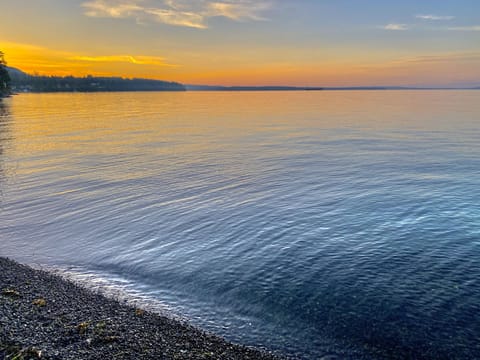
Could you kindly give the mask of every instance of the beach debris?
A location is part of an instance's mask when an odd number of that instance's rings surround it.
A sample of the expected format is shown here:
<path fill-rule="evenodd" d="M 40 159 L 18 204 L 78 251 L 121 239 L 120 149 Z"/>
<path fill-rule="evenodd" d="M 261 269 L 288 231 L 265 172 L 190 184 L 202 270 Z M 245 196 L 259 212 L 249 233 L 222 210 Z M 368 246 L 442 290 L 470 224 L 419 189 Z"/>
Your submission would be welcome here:
<path fill-rule="evenodd" d="M 106 327 L 106 323 L 105 321 L 102 321 L 98 322 L 95 326 L 95 331 L 100 332 L 102 332 Z"/>
<path fill-rule="evenodd" d="M 33 299 L 32 304 L 39 307 L 43 307 L 46 306 L 46 300 L 42 298 L 38 298 L 34 300 Z"/>
<path fill-rule="evenodd" d="M 21 295 L 18 291 L 14 289 L 7 288 L 2 290 L 2 295 L 10 297 L 20 297 Z"/>
<path fill-rule="evenodd" d="M 105 336 L 99 340 L 102 340 L 100 341 L 106 344 L 111 343 L 112 343 L 118 340 L 118 336 L 111 335 L 109 336 Z"/>
<path fill-rule="evenodd" d="M 82 335 L 86 332 L 90 324 L 89 322 L 83 322 L 77 325 L 77 327 L 78 333 Z"/>
<path fill-rule="evenodd" d="M 14 360 L 18 360 L 37 359 L 41 359 L 42 357 L 42 350 L 39 350 L 33 347 L 29 347 L 21 350 L 17 353 L 10 359 Z"/>

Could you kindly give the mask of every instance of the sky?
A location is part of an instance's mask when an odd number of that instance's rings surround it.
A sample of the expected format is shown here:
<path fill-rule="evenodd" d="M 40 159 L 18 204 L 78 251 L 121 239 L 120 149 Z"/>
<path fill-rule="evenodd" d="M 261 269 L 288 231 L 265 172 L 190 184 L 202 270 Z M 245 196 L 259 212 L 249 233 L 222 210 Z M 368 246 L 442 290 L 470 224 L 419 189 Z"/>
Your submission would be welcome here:
<path fill-rule="evenodd" d="M 46 75 L 105 76 L 139 77 L 176 81 L 187 84 L 234 85 L 351 86 L 480 86 L 480 1 L 472 0 L 205 0 L 0 0 L 0 50 L 4 52 L 9 65 L 31 73 Z"/>

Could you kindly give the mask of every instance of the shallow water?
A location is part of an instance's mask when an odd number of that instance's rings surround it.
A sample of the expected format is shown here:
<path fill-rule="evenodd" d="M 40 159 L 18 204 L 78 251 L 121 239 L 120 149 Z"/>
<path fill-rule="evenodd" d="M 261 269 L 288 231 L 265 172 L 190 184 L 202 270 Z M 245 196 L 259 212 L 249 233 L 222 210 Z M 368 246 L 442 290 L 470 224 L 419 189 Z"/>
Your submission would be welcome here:
<path fill-rule="evenodd" d="M 326 91 L 322 92 L 238 92 L 57 94 L 26 94 L 3 100 L 0 108 L 0 256 L 59 269 L 90 284 L 124 292 L 190 319 L 193 323 L 235 341 L 306 358 L 479 358 L 480 354 L 480 91 Z"/>

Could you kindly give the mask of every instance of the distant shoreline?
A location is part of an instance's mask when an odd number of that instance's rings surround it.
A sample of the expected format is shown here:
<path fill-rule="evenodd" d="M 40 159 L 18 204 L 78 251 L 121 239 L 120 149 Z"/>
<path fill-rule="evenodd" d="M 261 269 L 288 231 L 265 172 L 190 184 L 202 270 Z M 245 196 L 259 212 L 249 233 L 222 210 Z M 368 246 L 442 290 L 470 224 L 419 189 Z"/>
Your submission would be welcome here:
<path fill-rule="evenodd" d="M 376 86 L 346 86 L 342 87 L 318 86 L 261 85 L 251 86 L 238 86 L 183 84 L 176 82 L 139 78 L 104 77 L 90 76 L 83 77 L 63 76 L 45 76 L 31 75 L 13 67 L 7 67 L 11 81 L 12 93 L 51 93 L 64 92 L 68 93 L 77 92 L 83 93 L 92 92 L 148 92 L 173 91 L 177 92 L 194 91 L 219 91 L 223 92 L 266 91 L 371 91 L 394 90 L 480 90 L 480 86 L 460 87 L 445 86 L 441 87 L 385 86 L 380 85 Z"/>
<path fill-rule="evenodd" d="M 233 91 L 231 92 L 252 91 L 381 91 L 404 90 L 480 90 L 480 87 L 468 88 L 452 88 L 448 87 L 442 88 L 434 88 L 398 87 L 277 87 L 272 88 L 268 87 L 222 87 L 200 88 L 189 88 L 188 84 L 186 91 L 213 91 L 226 92 Z"/>
<path fill-rule="evenodd" d="M 320 86 L 269 86 L 271 85 L 263 86 L 234 86 L 212 85 L 205 85 L 185 84 L 186 91 L 369 91 L 392 90 L 480 90 L 480 87 L 472 86 L 474 87 L 424 87 L 402 86 L 346 86 L 342 87 Z"/>
<path fill-rule="evenodd" d="M 252 88 L 243 88 L 239 89 L 235 88 L 215 89 L 190 89 L 178 91 L 179 90 L 91 90 L 81 91 L 77 90 L 73 91 L 64 90 L 52 91 L 27 91 L 17 90 L 5 96 L 0 96 L 1 99 L 10 97 L 14 95 L 27 94 L 45 94 L 78 93 L 128 93 L 135 92 L 139 93 L 143 92 L 148 93 L 153 93 L 157 92 L 162 93 L 171 93 L 206 92 L 284 92 L 324 92 L 359 91 L 439 91 L 479 91 L 480 88 L 312 88 L 314 89 L 306 88 L 271 89 L 267 89 L 260 87 L 258 88 L 254 87 Z"/>

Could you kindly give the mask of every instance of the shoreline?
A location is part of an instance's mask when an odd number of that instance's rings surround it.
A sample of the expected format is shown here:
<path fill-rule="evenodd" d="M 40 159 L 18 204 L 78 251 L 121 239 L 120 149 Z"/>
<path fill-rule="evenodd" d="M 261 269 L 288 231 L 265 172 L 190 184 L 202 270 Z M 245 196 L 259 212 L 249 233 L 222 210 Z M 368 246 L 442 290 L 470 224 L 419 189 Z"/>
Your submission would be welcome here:
<path fill-rule="evenodd" d="M 275 355 L 265 351 L 231 343 L 220 337 L 206 332 L 184 322 L 127 305 L 82 287 L 59 276 L 42 270 L 38 270 L 6 258 L 0 257 L 0 358 L 9 359 L 152 359 L 280 359 Z"/>

